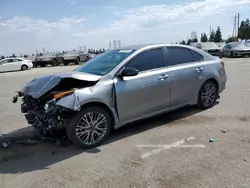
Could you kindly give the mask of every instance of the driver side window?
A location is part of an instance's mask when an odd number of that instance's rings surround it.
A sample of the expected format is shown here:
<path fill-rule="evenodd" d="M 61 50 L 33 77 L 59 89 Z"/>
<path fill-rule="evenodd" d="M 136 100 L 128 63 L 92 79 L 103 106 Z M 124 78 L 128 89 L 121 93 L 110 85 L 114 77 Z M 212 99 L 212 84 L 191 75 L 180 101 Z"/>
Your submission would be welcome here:
<path fill-rule="evenodd" d="M 138 55 L 129 62 L 126 66 L 127 67 L 132 67 L 136 69 L 140 72 L 141 72 L 154 69 L 160 68 L 164 66 L 164 61 L 162 48 L 156 48 L 158 49 L 154 49 L 143 52 L 142 53 Z"/>

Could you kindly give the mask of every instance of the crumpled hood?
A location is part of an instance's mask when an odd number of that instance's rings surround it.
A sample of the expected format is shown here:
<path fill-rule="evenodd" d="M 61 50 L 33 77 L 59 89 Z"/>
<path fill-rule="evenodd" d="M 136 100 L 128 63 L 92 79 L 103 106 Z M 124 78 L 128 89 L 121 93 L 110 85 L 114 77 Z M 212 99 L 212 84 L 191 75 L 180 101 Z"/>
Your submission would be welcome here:
<path fill-rule="evenodd" d="M 77 81 L 96 82 L 102 77 L 100 76 L 86 73 L 76 72 L 68 72 L 64 73 L 59 73 L 43 76 L 36 78 L 32 80 L 25 86 L 23 88 L 21 91 L 24 95 L 29 95 L 33 97 L 34 98 L 38 98 L 45 94 L 47 92 L 55 87 L 64 79 L 76 79 Z"/>

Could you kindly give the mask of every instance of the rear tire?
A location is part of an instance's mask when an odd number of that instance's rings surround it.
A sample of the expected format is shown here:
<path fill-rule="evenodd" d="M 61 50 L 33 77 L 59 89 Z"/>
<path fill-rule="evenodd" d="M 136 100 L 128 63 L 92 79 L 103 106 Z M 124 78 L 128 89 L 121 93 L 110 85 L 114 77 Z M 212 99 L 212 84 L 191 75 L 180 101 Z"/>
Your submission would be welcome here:
<path fill-rule="evenodd" d="M 216 101 L 218 97 L 218 90 L 217 86 L 215 82 L 211 80 L 207 80 L 201 87 L 198 96 L 198 102 L 197 106 L 202 109 L 208 109 L 214 106 Z"/>
<path fill-rule="evenodd" d="M 110 133 L 112 123 L 111 118 L 108 112 L 104 109 L 98 106 L 91 106 L 93 107 L 89 107 L 85 108 L 78 113 L 68 121 L 68 124 L 66 128 L 66 132 L 69 139 L 75 146 L 82 148 L 92 148 L 97 146 L 104 142 L 108 137 Z M 91 121 L 92 118 L 92 123 Z"/>
<path fill-rule="evenodd" d="M 65 62 L 63 63 L 64 65 L 65 66 L 69 65 L 69 62 Z"/>
<path fill-rule="evenodd" d="M 79 59 L 78 57 L 75 61 L 75 65 L 79 65 L 80 60 Z"/>
<path fill-rule="evenodd" d="M 58 66 L 58 64 L 56 60 L 54 59 L 52 62 L 52 66 L 55 66 L 53 67 Z"/>
<path fill-rule="evenodd" d="M 28 70 L 28 66 L 26 65 L 22 65 L 21 68 L 22 71 Z"/>

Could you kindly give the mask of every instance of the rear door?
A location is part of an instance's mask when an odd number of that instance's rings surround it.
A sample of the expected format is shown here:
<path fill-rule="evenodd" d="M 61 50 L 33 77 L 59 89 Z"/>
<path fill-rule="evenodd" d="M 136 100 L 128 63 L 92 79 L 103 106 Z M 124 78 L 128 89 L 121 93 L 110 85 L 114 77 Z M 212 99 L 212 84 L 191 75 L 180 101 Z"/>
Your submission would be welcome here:
<path fill-rule="evenodd" d="M 168 108 L 170 104 L 170 95 L 169 97 L 170 87 L 168 77 L 168 70 L 165 66 L 165 60 L 162 48 L 156 48 L 143 52 L 135 57 L 129 62 L 124 67 L 131 67 L 135 68 L 139 70 L 139 74 L 135 76 L 129 77 L 125 77 L 122 79 L 118 77 L 114 80 L 116 92 L 117 107 L 119 115 L 120 120 L 124 122 L 134 119 Z"/>
<path fill-rule="evenodd" d="M 170 88 L 171 107 L 175 107 L 180 105 L 189 104 L 195 98 L 197 98 L 196 94 L 200 84 L 198 84 L 199 80 L 204 68 L 202 61 L 203 61 L 203 56 L 200 54 L 194 51 L 184 47 L 166 47 L 167 57 L 167 61 L 170 73 L 169 76 L 170 76 L 171 90 Z"/>
<path fill-rule="evenodd" d="M 12 66 L 11 64 L 13 70 L 21 70 L 21 66 L 23 65 L 23 60 L 18 58 L 14 59 L 13 60 Z"/>

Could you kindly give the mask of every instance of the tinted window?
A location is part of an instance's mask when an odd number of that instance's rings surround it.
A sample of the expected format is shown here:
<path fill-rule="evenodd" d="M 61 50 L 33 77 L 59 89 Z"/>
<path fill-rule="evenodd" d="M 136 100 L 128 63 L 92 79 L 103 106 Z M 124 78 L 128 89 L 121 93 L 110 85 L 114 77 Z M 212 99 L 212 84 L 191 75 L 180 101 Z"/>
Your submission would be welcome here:
<path fill-rule="evenodd" d="M 13 59 L 7 59 L 3 61 L 1 62 L 3 63 L 12 63 L 13 61 Z"/>
<path fill-rule="evenodd" d="M 185 63 L 192 62 L 194 61 L 194 57 L 190 50 L 184 48 L 174 47 L 168 47 L 169 62 L 167 63 L 170 65 L 176 65 Z"/>
<path fill-rule="evenodd" d="M 193 51 L 192 51 L 194 55 L 194 61 L 203 61 L 203 56 L 197 52 Z"/>
<path fill-rule="evenodd" d="M 164 66 L 164 62 L 163 53 L 161 48 L 157 49 L 149 50 L 138 55 L 128 63 L 127 67 L 131 67 L 136 68 L 139 72 L 154 69 L 159 68 Z"/>
<path fill-rule="evenodd" d="M 14 62 L 19 62 L 24 60 L 18 59 L 13 59 Z"/>

